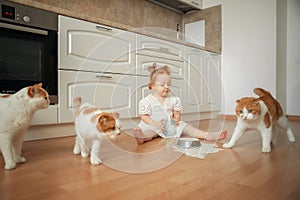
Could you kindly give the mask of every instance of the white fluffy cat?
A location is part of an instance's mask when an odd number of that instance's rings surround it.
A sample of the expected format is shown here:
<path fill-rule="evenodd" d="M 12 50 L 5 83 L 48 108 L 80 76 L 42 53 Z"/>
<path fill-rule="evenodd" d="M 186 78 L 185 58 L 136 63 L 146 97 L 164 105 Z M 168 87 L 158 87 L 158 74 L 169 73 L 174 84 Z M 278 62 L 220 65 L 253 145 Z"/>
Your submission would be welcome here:
<path fill-rule="evenodd" d="M 286 129 L 288 138 L 290 142 L 295 142 L 295 138 L 288 121 L 279 103 L 274 99 L 270 93 L 261 88 L 255 88 L 253 92 L 259 96 L 259 98 L 249 97 L 245 97 L 240 99 L 236 101 L 236 112 L 238 119 L 235 129 L 230 142 L 223 145 L 224 148 L 230 148 L 234 146 L 237 141 L 244 132 L 249 129 L 256 129 L 260 131 L 262 139 L 262 147 L 261 152 L 267 153 L 271 151 L 272 134 L 275 130 L 274 124 L 278 124 L 282 128 Z"/>
<path fill-rule="evenodd" d="M 21 156 L 24 132 L 26 131 L 30 124 L 35 111 L 48 108 L 50 102 L 48 94 L 42 87 L 42 83 L 31 86 L 22 89 L 16 93 L 12 95 L 1 95 L 0 98 L 0 148 L 2 152 L 4 158 L 5 164 L 5 169 L 9 170 L 15 168 L 17 163 L 21 163 L 27 160 Z"/>
<path fill-rule="evenodd" d="M 103 112 L 99 109 L 88 103 L 81 104 L 81 98 L 79 97 L 74 99 L 74 105 L 78 107 L 77 111 L 75 115 L 74 123 L 77 136 L 75 140 L 75 144 L 72 152 L 76 155 L 81 154 L 82 157 L 88 157 L 91 151 L 90 162 L 93 165 L 97 165 L 101 164 L 101 161 L 99 153 L 101 144 L 101 140 L 105 137 L 113 138 L 120 133 L 120 128 L 119 113 L 113 113 Z"/>

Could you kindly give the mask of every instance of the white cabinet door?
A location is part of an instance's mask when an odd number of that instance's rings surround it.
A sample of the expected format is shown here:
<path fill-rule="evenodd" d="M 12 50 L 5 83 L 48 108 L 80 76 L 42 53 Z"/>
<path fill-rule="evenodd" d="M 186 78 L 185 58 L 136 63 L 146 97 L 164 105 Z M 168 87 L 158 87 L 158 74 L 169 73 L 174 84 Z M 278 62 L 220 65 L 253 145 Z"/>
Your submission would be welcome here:
<path fill-rule="evenodd" d="M 208 103 L 210 107 L 211 111 L 218 111 L 220 110 L 221 88 L 221 62 L 221 56 L 217 54 L 211 53 L 209 53 L 208 66 L 208 72 L 207 76 L 208 88 L 209 93 L 208 94 Z"/>
<path fill-rule="evenodd" d="M 206 51 L 189 47 L 186 47 L 185 50 L 186 59 L 185 68 L 185 81 L 185 86 L 186 88 L 184 98 L 185 96 L 185 107 L 190 113 L 197 112 L 218 111 L 220 108 L 220 87 L 221 83 L 220 70 L 220 56 L 216 54 L 210 53 Z"/>
<path fill-rule="evenodd" d="M 136 98 L 134 93 L 135 91 L 136 80 L 136 76 L 125 75 L 107 74 L 96 73 L 86 72 L 77 72 L 60 70 L 59 73 L 60 88 L 59 95 L 59 123 L 72 122 L 73 120 L 74 109 L 73 106 L 73 99 L 76 97 L 81 97 L 83 103 L 87 102 L 92 104 L 100 108 L 104 111 L 115 112 L 120 112 L 120 118 L 128 118 L 135 117 L 136 114 L 135 107 Z"/>
<path fill-rule="evenodd" d="M 40 125 L 53 124 L 57 124 L 58 120 L 57 112 L 58 108 L 57 105 L 48 105 L 50 106 L 46 109 L 44 109 L 36 111 L 34 115 L 32 120 L 31 125 Z"/>
<path fill-rule="evenodd" d="M 59 69 L 65 69 L 100 72 L 129 73 L 135 73 L 135 61 L 136 39 L 136 34 L 131 32 L 124 31 L 117 29 L 68 17 L 63 16 L 59 16 Z"/>
<path fill-rule="evenodd" d="M 210 108 L 208 102 L 208 93 L 209 95 L 208 87 L 209 83 L 207 78 L 208 76 L 208 63 L 207 65 L 208 56 L 205 51 L 189 47 L 186 47 L 185 50 L 186 55 L 185 72 L 186 77 L 185 78 L 185 89 L 186 87 L 184 98 L 185 96 L 184 106 L 188 113 L 194 113 L 210 111 Z"/>
<path fill-rule="evenodd" d="M 147 55 L 170 60 L 183 61 L 184 59 L 184 46 L 180 44 L 159 39 L 137 34 L 137 54 L 140 55 Z"/>
<path fill-rule="evenodd" d="M 145 75 L 149 76 L 148 67 L 153 65 L 154 62 L 158 68 L 166 65 L 170 68 L 171 72 L 172 78 L 183 78 L 184 66 L 184 62 L 182 61 L 177 61 L 159 58 L 150 56 L 138 55 L 137 56 L 137 75 Z"/>

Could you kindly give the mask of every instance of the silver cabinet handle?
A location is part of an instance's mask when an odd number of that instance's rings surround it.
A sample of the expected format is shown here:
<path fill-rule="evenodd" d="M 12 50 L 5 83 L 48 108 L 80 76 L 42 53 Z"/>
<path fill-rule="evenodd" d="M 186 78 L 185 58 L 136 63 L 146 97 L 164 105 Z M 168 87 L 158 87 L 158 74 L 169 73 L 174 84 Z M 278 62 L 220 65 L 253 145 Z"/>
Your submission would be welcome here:
<path fill-rule="evenodd" d="M 169 49 L 164 47 L 160 47 L 159 49 L 163 51 L 169 51 Z"/>
<path fill-rule="evenodd" d="M 198 49 L 192 49 L 193 52 L 202 52 Z"/>
<path fill-rule="evenodd" d="M 114 77 L 107 75 L 96 75 L 96 78 L 100 79 L 101 78 L 112 79 Z"/>
<path fill-rule="evenodd" d="M 114 29 L 111 28 L 98 25 L 97 24 L 96 29 L 97 29 L 101 31 L 111 31 Z"/>

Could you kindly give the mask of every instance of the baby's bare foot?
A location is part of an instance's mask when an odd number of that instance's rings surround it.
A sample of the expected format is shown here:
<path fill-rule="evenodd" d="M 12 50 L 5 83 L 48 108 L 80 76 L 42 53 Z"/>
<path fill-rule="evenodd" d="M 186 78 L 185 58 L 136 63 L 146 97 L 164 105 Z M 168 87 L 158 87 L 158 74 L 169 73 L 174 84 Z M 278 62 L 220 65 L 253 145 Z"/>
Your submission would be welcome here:
<path fill-rule="evenodd" d="M 224 140 L 227 136 L 227 130 L 224 130 L 220 132 L 209 132 L 206 137 L 205 140 L 208 141 L 217 141 Z"/>
<path fill-rule="evenodd" d="M 143 144 L 144 142 L 143 136 L 144 138 L 144 136 L 141 129 L 140 128 L 136 128 L 134 129 L 133 130 L 133 134 L 138 144 Z"/>

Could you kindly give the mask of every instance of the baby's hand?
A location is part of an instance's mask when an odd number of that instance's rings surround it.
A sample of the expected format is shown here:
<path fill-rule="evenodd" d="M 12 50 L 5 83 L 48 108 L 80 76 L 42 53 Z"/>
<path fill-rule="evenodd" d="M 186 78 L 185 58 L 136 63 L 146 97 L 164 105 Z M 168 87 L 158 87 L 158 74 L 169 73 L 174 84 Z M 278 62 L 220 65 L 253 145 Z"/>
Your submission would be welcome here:
<path fill-rule="evenodd" d="M 171 120 L 174 120 L 176 126 L 179 126 L 179 119 L 176 118 L 174 112 L 173 113 L 170 117 L 171 117 Z"/>
<path fill-rule="evenodd" d="M 165 129 L 164 124 L 165 126 L 165 120 L 163 119 L 159 121 L 156 121 L 152 120 L 151 125 L 155 126 L 156 128 L 160 130 L 164 130 Z"/>

